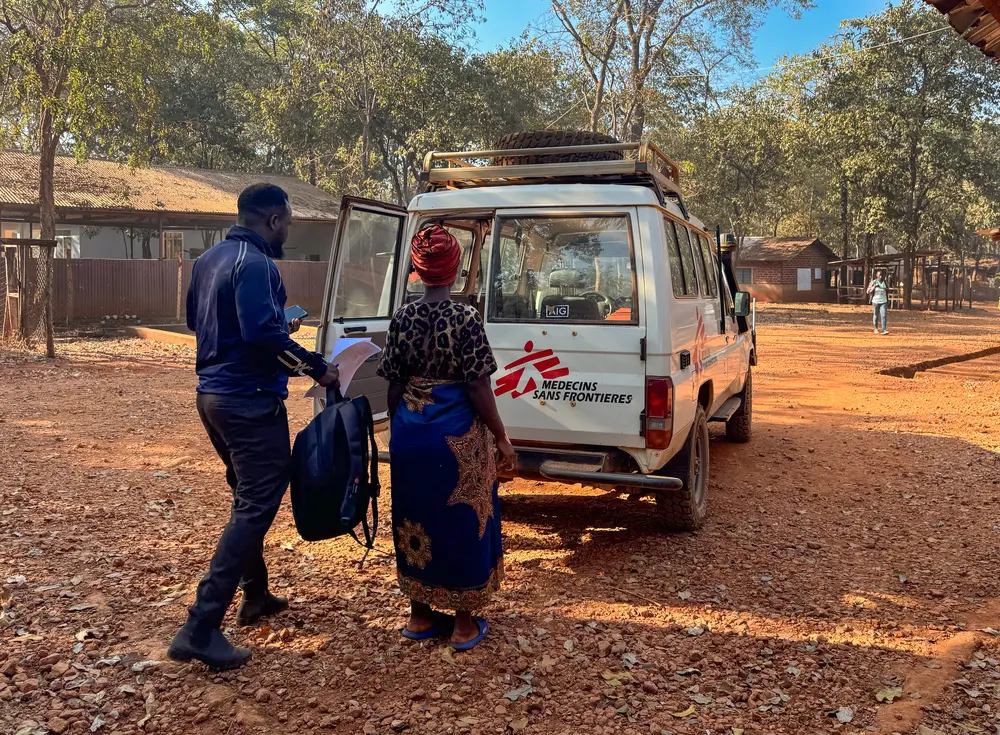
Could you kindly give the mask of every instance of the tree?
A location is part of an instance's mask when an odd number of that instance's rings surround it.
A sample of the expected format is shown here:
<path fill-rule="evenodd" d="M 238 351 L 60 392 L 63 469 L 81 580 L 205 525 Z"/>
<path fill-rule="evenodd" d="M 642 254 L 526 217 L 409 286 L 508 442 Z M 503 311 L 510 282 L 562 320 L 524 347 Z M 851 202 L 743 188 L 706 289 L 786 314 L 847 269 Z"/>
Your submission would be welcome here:
<path fill-rule="evenodd" d="M 55 156 L 65 136 L 70 136 L 79 155 L 84 155 L 94 128 L 110 131 L 104 144 L 113 149 L 117 137 L 132 137 L 132 131 L 108 123 L 129 106 L 138 120 L 148 121 L 156 105 L 145 82 L 149 70 L 164 53 L 156 44 L 158 28 L 168 20 L 174 9 L 173 0 L 0 0 L 0 55 L 8 77 L 2 81 L 17 115 L 13 136 L 32 139 L 39 152 L 39 198 L 41 237 L 54 238 L 55 224 L 53 177 Z M 142 132 L 151 126 L 141 124 L 135 129 Z M 142 146 L 135 148 L 133 158 L 142 150 Z"/>
<path fill-rule="evenodd" d="M 775 5 L 769 0 L 551 0 L 553 14 L 558 24 L 554 34 L 579 64 L 589 85 L 590 130 L 606 129 L 617 135 L 640 139 L 646 128 L 647 107 L 652 90 L 650 84 L 657 76 L 684 75 L 706 47 L 725 49 L 728 55 L 747 58 L 754 29 L 759 27 L 764 14 Z M 811 0 L 781 0 L 779 5 L 794 13 L 811 5 Z"/>
<path fill-rule="evenodd" d="M 904 302 L 908 309 L 912 303 L 912 256 L 923 247 L 940 241 L 940 227 L 935 227 L 933 213 L 953 197 L 961 196 L 967 176 L 974 168 L 973 134 L 976 120 L 1000 101 L 1000 76 L 984 57 L 950 32 L 928 41 L 905 40 L 941 29 L 950 30 L 938 13 L 913 0 L 906 0 L 874 17 L 845 22 L 844 43 L 851 54 L 824 62 L 817 99 L 824 104 L 833 133 L 842 141 L 844 188 L 863 193 L 865 234 L 878 230 L 899 236 L 904 254 Z"/>

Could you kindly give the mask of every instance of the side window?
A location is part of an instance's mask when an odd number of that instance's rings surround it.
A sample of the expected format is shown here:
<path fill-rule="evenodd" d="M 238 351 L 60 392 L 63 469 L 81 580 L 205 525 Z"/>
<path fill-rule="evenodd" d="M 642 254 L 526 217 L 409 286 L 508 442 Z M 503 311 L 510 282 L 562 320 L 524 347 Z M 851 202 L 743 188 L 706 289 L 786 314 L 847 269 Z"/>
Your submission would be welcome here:
<path fill-rule="evenodd" d="M 735 269 L 736 278 L 738 285 L 749 285 L 753 283 L 752 270 L 751 268 L 738 268 Z"/>
<path fill-rule="evenodd" d="M 711 248 L 709 240 L 703 236 L 699 236 L 701 254 L 707 275 L 706 280 L 708 291 L 704 295 L 714 297 L 718 297 L 718 265 Z"/>
<path fill-rule="evenodd" d="M 688 234 L 695 266 L 701 286 L 701 293 L 704 297 L 710 295 L 706 270 L 706 266 L 703 257 L 701 245 L 697 234 L 689 230 Z"/>
<path fill-rule="evenodd" d="M 668 218 L 664 218 L 664 223 L 670 266 L 671 276 L 673 291 L 675 297 L 681 297 L 685 295 L 686 291 L 683 268 L 677 237 L 672 221 Z"/>
<path fill-rule="evenodd" d="M 731 322 L 735 324 L 735 307 L 728 281 L 728 277 L 723 274 L 722 289 L 725 302 L 725 316 L 731 320 Z"/>
<path fill-rule="evenodd" d="M 698 296 L 698 286 L 694 256 L 692 250 L 687 228 L 679 223 L 673 223 L 679 245 L 680 257 L 682 262 L 685 282 L 685 296 Z"/>

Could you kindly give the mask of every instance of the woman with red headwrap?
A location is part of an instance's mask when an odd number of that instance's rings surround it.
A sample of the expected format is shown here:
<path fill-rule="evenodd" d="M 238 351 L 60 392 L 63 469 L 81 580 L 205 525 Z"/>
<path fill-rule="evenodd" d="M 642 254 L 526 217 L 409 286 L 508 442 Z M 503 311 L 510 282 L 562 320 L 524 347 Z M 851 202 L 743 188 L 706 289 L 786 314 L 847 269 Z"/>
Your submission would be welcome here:
<path fill-rule="evenodd" d="M 392 418 L 390 449 L 393 530 L 400 589 L 411 598 L 411 616 L 401 635 L 417 641 L 448 635 L 455 650 L 468 650 L 480 642 L 489 631 L 486 619 L 471 614 L 485 606 L 504 578 L 496 461 L 497 449 L 509 463 L 515 456 L 496 407 L 490 376 L 498 369 L 479 314 L 472 306 L 452 301 L 450 290 L 458 275 L 461 253 L 459 242 L 444 227 L 434 224 L 420 230 L 411 243 L 412 264 L 427 289 L 420 300 L 400 308 L 392 318 L 378 373 L 389 381 L 389 407 Z M 454 618 L 439 610 L 454 610 Z"/>

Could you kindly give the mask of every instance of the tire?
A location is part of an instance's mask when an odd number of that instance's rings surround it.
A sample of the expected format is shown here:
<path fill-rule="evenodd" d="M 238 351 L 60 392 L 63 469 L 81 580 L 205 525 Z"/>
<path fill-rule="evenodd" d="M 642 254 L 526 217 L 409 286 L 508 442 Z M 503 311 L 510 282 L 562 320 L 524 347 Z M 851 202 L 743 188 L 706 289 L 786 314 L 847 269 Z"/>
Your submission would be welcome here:
<path fill-rule="evenodd" d="M 612 136 L 588 131 L 531 131 L 509 134 L 496 141 L 492 148 L 500 150 L 507 150 L 616 143 L 621 142 Z M 624 159 L 622 153 L 618 151 L 578 153 L 570 154 L 546 154 L 496 159 L 495 165 L 500 166 L 578 162 L 620 160 Z"/>
<path fill-rule="evenodd" d="M 707 499 L 710 464 L 708 423 L 704 409 L 699 405 L 688 437 L 684 447 L 658 474 L 679 478 L 683 483 L 683 489 L 676 491 L 662 492 L 656 496 L 657 510 L 666 529 L 673 531 L 695 531 L 702 526 L 707 516 Z"/>
<path fill-rule="evenodd" d="M 739 395 L 742 401 L 741 406 L 726 423 L 726 433 L 729 441 L 737 443 L 746 443 L 750 441 L 752 436 L 752 421 L 753 401 L 752 372 L 749 367 L 744 387 Z"/>

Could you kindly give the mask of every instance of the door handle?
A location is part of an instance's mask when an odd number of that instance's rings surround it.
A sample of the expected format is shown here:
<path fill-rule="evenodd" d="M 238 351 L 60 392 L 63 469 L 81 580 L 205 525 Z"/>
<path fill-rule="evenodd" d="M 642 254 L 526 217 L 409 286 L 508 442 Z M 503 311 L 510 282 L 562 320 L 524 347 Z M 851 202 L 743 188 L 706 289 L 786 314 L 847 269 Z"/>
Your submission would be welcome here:
<path fill-rule="evenodd" d="M 367 326 L 357 326 L 353 327 L 347 327 L 344 329 L 344 333 L 347 334 L 362 333 L 367 332 Z"/>

